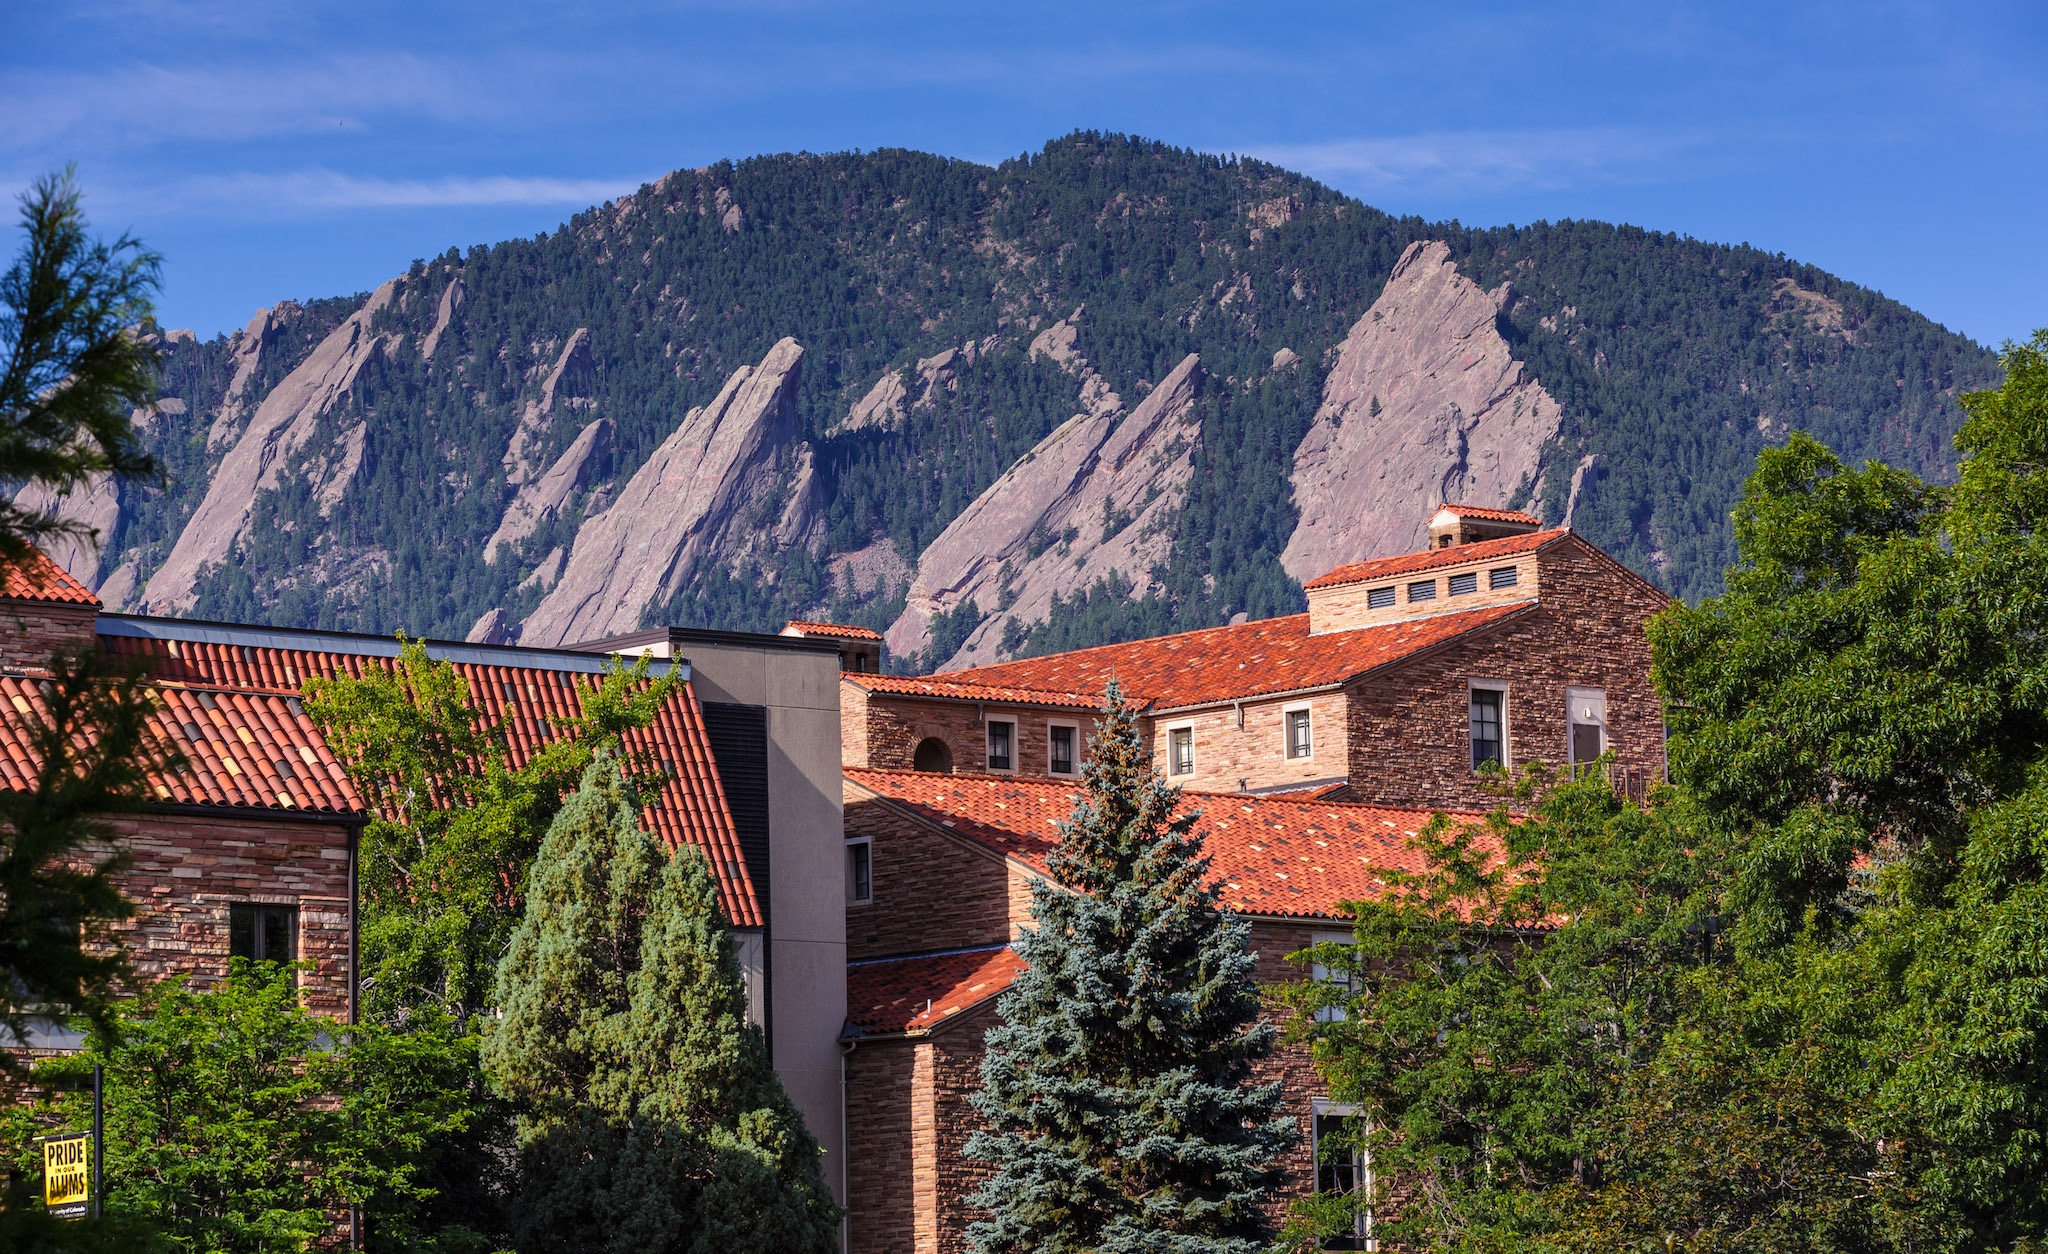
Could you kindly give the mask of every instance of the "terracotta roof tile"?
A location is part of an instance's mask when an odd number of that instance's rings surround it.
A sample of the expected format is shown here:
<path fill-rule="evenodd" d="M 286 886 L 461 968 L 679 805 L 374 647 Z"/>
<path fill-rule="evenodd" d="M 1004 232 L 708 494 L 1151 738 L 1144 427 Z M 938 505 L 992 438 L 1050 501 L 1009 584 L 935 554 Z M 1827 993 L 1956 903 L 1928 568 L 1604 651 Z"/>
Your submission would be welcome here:
<path fill-rule="evenodd" d="M 164 687 L 151 689 L 156 709 L 148 729 L 159 750 L 175 750 L 186 759 L 182 769 L 151 773 L 150 784 L 156 799 L 166 803 L 357 815 L 366 811 L 348 778 L 295 698 L 273 693 Z M 43 714 L 42 684 L 30 678 L 0 676 L 0 788 L 30 790 L 40 764 L 30 741 L 30 720 Z"/>
<path fill-rule="evenodd" d="M 705 851 L 733 926 L 762 927 L 762 916 L 718 776 L 694 690 L 686 687 L 682 698 L 665 706 L 650 727 L 627 734 L 628 748 L 665 764 L 669 777 L 642 819 L 648 830 L 672 849 L 687 841 Z M 294 696 L 309 677 L 361 677 L 389 660 L 374 654 L 103 633 L 100 640 L 111 653 L 144 658 L 149 674 L 174 692 L 180 685 L 201 689 L 235 689 L 282 700 Z M 556 734 L 552 720 L 579 714 L 584 696 L 600 682 L 597 674 L 535 666 L 492 665 L 457 661 L 453 665 L 469 682 L 472 702 L 486 718 L 504 720 L 508 761 L 515 768 L 523 765 Z M 516 657 L 518 650 L 495 650 Z"/>
<path fill-rule="evenodd" d="M 947 953 L 849 963 L 847 974 L 847 1020 L 866 1033 L 922 1032 L 1007 990 L 1025 966 L 1007 945 Z"/>
<path fill-rule="evenodd" d="M 1541 520 L 1535 516 L 1519 511 L 1452 503 L 1447 503 L 1439 507 L 1439 512 L 1447 511 L 1457 516 L 1497 522 L 1522 524 L 1534 527 L 1541 527 Z"/>
<path fill-rule="evenodd" d="M 1163 709 L 1224 702 L 1240 698 L 1333 685 L 1467 633 L 1492 625 L 1530 605 L 1530 601 L 1439 614 L 1369 627 L 1311 635 L 1306 613 L 956 671 L 917 682 L 980 686 L 991 695 L 979 699 L 1031 702 L 1030 694 L 1061 695 L 1058 701 L 1040 699 L 1037 704 L 1079 704 L 1099 708 L 1102 690 L 1112 676 L 1121 681 L 1127 694 Z M 873 684 L 880 691 L 912 692 L 910 688 Z M 1015 698 L 992 695 L 999 692 L 1018 692 Z M 859 675 L 857 682 L 884 678 Z"/>
<path fill-rule="evenodd" d="M 1516 556 L 1533 551 L 1571 534 L 1565 527 L 1370 560 L 1339 567 L 1306 583 L 1304 587 L 1311 590 L 1380 579 L 1447 566 Z"/>
<path fill-rule="evenodd" d="M 790 620 L 782 633 L 809 636 L 856 639 L 880 642 L 882 638 L 879 633 L 867 628 L 856 626 L 799 620 Z"/>
<path fill-rule="evenodd" d="M 1099 709 L 1103 695 L 1043 690 L 1034 688 L 960 682 L 950 676 L 913 677 L 848 672 L 841 675 L 842 680 L 872 691 L 902 695 L 1079 709 Z M 959 675 L 971 672 L 954 672 Z"/>
<path fill-rule="evenodd" d="M 98 598 L 79 581 L 39 550 L 32 549 L 21 561 L 0 559 L 0 598 L 61 603 L 92 607 L 100 606 Z"/>
<path fill-rule="evenodd" d="M 1246 914 L 1324 918 L 1337 916 L 1342 901 L 1371 899 L 1383 890 L 1386 869 L 1423 871 L 1423 857 L 1407 843 L 1433 817 L 1431 812 L 1301 798 L 1185 791 L 1184 810 L 1201 810 L 1198 828 L 1225 906 Z M 1070 817 L 1078 791 L 1073 784 L 1006 777 L 864 770 L 845 772 L 856 785 L 999 853 L 1019 859 L 1042 873 L 1058 839 L 1058 824 Z M 1457 819 L 1478 819 L 1477 814 L 1453 814 Z"/>

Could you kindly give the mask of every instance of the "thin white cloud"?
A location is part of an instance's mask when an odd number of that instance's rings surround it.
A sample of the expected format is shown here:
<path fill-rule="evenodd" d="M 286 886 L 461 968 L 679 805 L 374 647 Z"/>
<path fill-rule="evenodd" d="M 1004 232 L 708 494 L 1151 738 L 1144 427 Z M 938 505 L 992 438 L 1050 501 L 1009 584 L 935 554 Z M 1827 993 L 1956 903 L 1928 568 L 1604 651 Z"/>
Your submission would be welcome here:
<path fill-rule="evenodd" d="M 292 216 L 296 213 L 383 209 L 534 205 L 586 206 L 634 192 L 645 180 L 638 178 L 582 179 L 511 176 L 449 176 L 436 179 L 392 179 L 351 175 L 319 168 L 279 173 L 242 173 L 194 177 L 166 191 L 157 205 L 209 211 L 250 206 L 260 216 Z"/>
<path fill-rule="evenodd" d="M 1588 128 L 1547 130 L 1438 132 L 1397 137 L 1348 138 L 1314 143 L 1247 146 L 1245 153 L 1361 191 L 1404 190 L 1437 193 L 1467 193 L 1560 188 L 1596 181 L 1619 181 L 1668 176 L 1710 144 L 1706 136 L 1624 128 Z"/>

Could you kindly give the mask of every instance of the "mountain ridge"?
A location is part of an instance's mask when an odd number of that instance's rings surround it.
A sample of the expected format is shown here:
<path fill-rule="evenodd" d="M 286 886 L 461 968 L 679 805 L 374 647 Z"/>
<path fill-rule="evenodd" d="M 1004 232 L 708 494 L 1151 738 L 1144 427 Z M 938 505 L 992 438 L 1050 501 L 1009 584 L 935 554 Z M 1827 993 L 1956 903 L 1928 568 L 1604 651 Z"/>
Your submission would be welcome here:
<path fill-rule="evenodd" d="M 122 485 L 98 567 L 108 603 L 255 621 L 459 637 L 486 626 L 500 639 L 558 594 L 586 530 L 618 509 L 636 477 L 732 379 L 790 341 L 802 360 L 744 482 L 695 524 L 693 557 L 606 619 L 763 629 L 795 616 L 840 618 L 884 630 L 906 619 L 921 579 L 920 629 L 893 632 L 900 663 L 937 666 L 1295 610 L 1307 564 L 1404 539 L 1436 491 L 1486 491 L 1574 525 L 1644 574 L 1686 597 L 1713 591 L 1732 551 L 1727 515 L 1756 449 L 1802 426 L 1854 459 L 1877 455 L 1938 478 L 1952 472 L 1957 391 L 1996 383 L 1991 354 L 1880 295 L 1780 256 L 1633 228 L 1570 222 L 1487 230 L 1393 218 L 1295 173 L 1120 136 L 1078 133 L 995 168 L 905 151 L 766 157 L 673 173 L 542 236 L 421 260 L 371 294 L 271 306 L 233 337 L 167 339 L 163 391 L 145 432 L 174 477 L 163 491 Z M 1103 489 L 1091 552 L 1150 510 L 1114 559 L 1072 567 L 1072 494 L 1052 534 L 1020 515 L 984 535 L 961 518 L 1010 516 L 988 496 L 1077 415 L 1130 416 L 1193 355 L 1172 426 L 1181 440 L 1159 492 Z M 1404 257 L 1437 277 L 1449 328 L 1392 348 L 1358 339 Z M 1367 510 L 1358 468 L 1384 463 L 1396 484 Z M 687 543 L 638 527 L 662 549 L 633 561 L 672 562 Z M 636 498 L 643 523 L 675 497 L 644 484 Z M 1429 405 L 1391 404 L 1397 366 Z M 108 519 L 108 500 L 50 503 Z M 1471 356 L 1475 391 L 1442 377 Z M 535 638 L 576 629 L 548 611 Z M 1007 551 L 966 588 L 964 567 Z M 1469 474 L 1474 437 L 1492 477 Z M 612 578 L 586 558 L 578 580 Z"/>

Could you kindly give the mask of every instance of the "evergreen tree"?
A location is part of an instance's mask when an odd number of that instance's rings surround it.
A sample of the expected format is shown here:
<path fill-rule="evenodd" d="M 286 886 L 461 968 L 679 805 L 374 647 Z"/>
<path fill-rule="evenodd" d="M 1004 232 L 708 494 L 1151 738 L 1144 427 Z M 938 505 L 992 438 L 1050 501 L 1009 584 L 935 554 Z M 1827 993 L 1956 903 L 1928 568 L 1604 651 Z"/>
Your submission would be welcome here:
<path fill-rule="evenodd" d="M 1280 1086 L 1248 1084 L 1252 1065 L 1272 1052 L 1276 1030 L 1262 1018 L 1247 924 L 1219 910 L 1192 813 L 1176 815 L 1181 795 L 1157 776 L 1118 686 L 1111 682 L 1078 804 L 1049 863 L 1055 882 L 1033 885 L 1034 929 L 1018 945 L 1028 969 L 999 1004 L 1003 1023 L 990 1030 L 976 1106 L 992 1127 L 968 1140 L 966 1154 L 995 1165 L 995 1173 L 971 1201 L 991 1217 L 970 1227 L 970 1239 L 981 1252 L 1173 1251 L 1177 1254 L 1250 1254 L 1270 1238 L 1262 1203 L 1273 1176 L 1269 1163 L 1296 1140 L 1292 1120 L 1278 1117 Z"/>
<path fill-rule="evenodd" d="M 524 1171 L 515 1223 L 520 1249 L 745 1254 L 836 1250 L 838 1211 L 820 1171 L 819 1149 L 771 1069 L 762 1033 L 746 1022 L 746 997 L 709 868 L 699 851 L 686 847 L 670 860 L 637 824 L 638 802 L 615 757 L 600 751 L 549 829 L 531 875 L 525 913 L 498 972 L 497 1003 L 505 1017 L 484 1044 L 484 1069 L 498 1090 L 521 1106 L 517 1137 Z"/>

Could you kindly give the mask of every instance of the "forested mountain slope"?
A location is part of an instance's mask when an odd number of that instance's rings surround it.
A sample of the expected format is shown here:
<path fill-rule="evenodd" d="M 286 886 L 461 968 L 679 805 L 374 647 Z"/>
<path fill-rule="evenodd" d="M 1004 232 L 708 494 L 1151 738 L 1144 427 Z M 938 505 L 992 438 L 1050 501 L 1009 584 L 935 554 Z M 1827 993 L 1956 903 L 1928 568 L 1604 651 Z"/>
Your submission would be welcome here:
<path fill-rule="evenodd" d="M 273 306 L 232 338 L 168 337 L 162 402 L 138 419 L 173 474 L 170 486 L 62 503 L 108 533 L 97 577 L 109 604 L 212 618 L 550 643 L 635 621 L 762 629 L 799 615 L 889 627 L 900 665 L 989 658 L 1295 610 L 1302 562 L 1407 547 L 1393 518 L 1420 517 L 1436 493 L 1491 493 L 1573 525 L 1676 594 L 1710 593 L 1732 552 L 1727 515 L 1758 448 L 1804 427 L 1852 458 L 1881 457 L 1938 477 L 1949 472 L 1958 391 L 1996 383 L 1991 354 L 1879 295 L 1780 256 L 1592 222 L 1483 230 L 1390 217 L 1293 173 L 1122 137 L 1078 133 L 995 169 L 907 151 L 766 157 L 676 173 L 547 234 L 420 261 L 372 294 Z"/>

